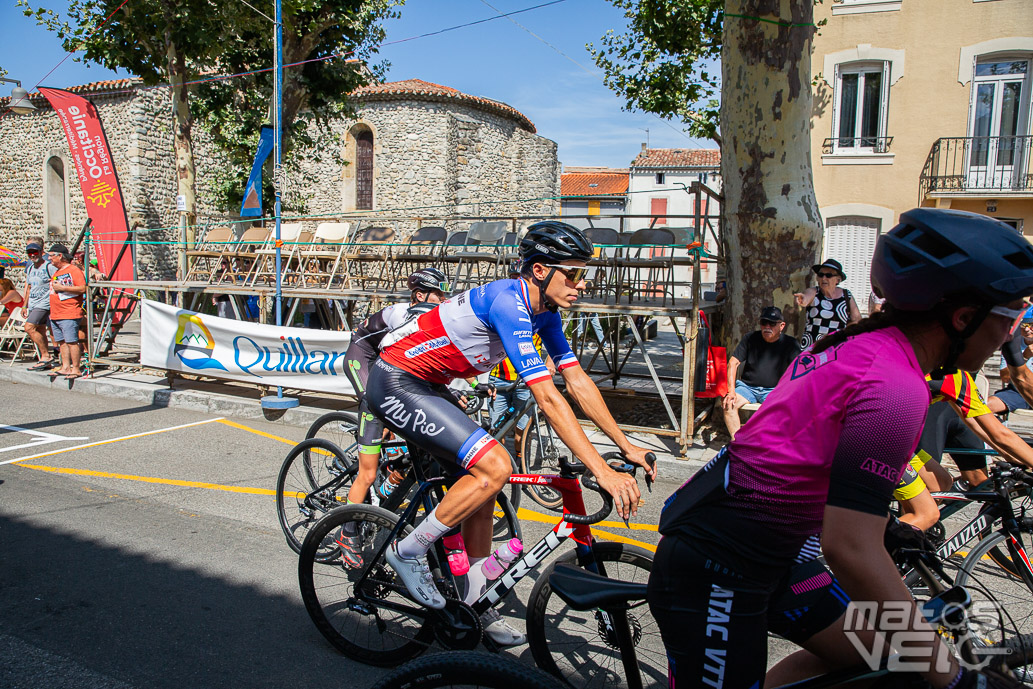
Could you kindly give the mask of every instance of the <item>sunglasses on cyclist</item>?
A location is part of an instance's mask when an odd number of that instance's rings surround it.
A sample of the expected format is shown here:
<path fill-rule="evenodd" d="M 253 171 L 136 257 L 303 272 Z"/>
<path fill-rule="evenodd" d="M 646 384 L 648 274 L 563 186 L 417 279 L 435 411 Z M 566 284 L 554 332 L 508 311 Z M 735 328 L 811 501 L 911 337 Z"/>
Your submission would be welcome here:
<path fill-rule="evenodd" d="M 587 278 L 588 274 L 588 267 L 575 267 L 556 264 L 542 264 L 547 267 L 555 270 L 561 273 L 572 283 L 576 285 Z"/>

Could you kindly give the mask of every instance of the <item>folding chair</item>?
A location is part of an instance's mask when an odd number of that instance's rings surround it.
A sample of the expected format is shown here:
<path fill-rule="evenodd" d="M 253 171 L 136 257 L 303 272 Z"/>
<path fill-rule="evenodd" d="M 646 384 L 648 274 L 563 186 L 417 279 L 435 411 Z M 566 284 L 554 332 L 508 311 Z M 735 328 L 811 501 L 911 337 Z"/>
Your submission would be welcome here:
<path fill-rule="evenodd" d="M 24 329 L 26 318 L 21 315 L 21 309 L 19 308 L 9 315 L 8 319 L 0 328 L 0 351 L 8 350 L 13 355 L 9 364 L 12 367 L 21 354 L 23 348 L 27 348 L 30 355 L 34 352 L 34 345 Z"/>
<path fill-rule="evenodd" d="M 665 228 L 646 228 L 635 231 L 630 237 L 626 256 L 615 261 L 618 272 L 617 283 L 618 301 L 622 293 L 627 293 L 629 301 L 650 301 L 659 296 L 665 306 L 668 295 L 673 300 L 673 262 L 671 246 L 674 242 L 674 234 Z M 645 277 L 641 276 L 645 270 Z"/>
<path fill-rule="evenodd" d="M 456 253 L 454 257 L 457 261 L 455 285 L 480 284 L 486 281 L 482 264 L 489 264 L 493 277 L 497 277 L 502 256 L 500 245 L 510 224 L 505 221 L 472 222 L 466 238 L 466 243 L 463 250 Z M 474 267 L 477 269 L 477 280 L 473 278 Z M 466 269 L 466 278 L 462 277 L 464 265 Z"/>
<path fill-rule="evenodd" d="M 338 267 L 351 227 L 351 223 L 321 223 L 317 227 L 312 239 L 313 244 L 302 248 L 299 253 L 299 258 L 302 268 L 301 282 L 303 286 L 328 287 Z"/>
<path fill-rule="evenodd" d="M 364 291 L 368 289 L 371 282 L 376 290 L 390 282 L 390 266 L 392 258 L 391 246 L 395 237 L 395 231 L 393 227 L 369 227 L 362 231 L 355 240 L 354 247 L 357 251 L 348 254 L 349 263 L 356 268 L 355 280 Z"/>
<path fill-rule="evenodd" d="M 182 278 L 186 282 L 196 280 L 209 282 L 220 265 L 220 260 L 233 238 L 233 229 L 229 227 L 217 227 L 207 231 L 204 237 L 195 250 L 186 251 L 188 266 L 187 274 Z"/>
<path fill-rule="evenodd" d="M 296 276 L 297 271 L 295 267 L 301 247 L 311 241 L 312 233 L 303 231 L 302 223 L 281 223 L 280 234 L 282 244 L 281 249 L 281 281 L 286 284 L 289 276 Z M 251 285 L 275 283 L 275 245 L 271 244 L 257 250 L 255 265 L 250 281 Z"/>
<path fill-rule="evenodd" d="M 611 228 L 586 228 L 585 234 L 595 247 L 594 257 L 589 261 L 589 266 L 594 266 L 596 270 L 586 291 L 589 296 L 599 296 L 606 304 L 608 296 L 613 295 L 616 302 L 617 295 L 616 276 L 616 260 L 622 256 L 622 243 L 620 233 Z"/>
<path fill-rule="evenodd" d="M 444 227 L 435 226 L 421 227 L 411 236 L 407 245 L 393 259 L 393 271 L 392 290 L 396 290 L 398 282 L 405 279 L 412 273 L 424 268 L 436 266 L 440 259 L 440 252 L 448 234 Z"/>
<path fill-rule="evenodd" d="M 465 231 L 457 231 L 448 236 L 442 248 L 439 260 L 440 267 L 449 277 L 453 294 L 457 292 L 456 276 L 459 260 L 455 255 L 466 243 L 468 233 Z"/>
<path fill-rule="evenodd" d="M 229 282 L 235 284 L 247 284 L 249 278 L 259 257 L 258 251 L 270 242 L 271 234 L 270 229 L 259 227 L 252 227 L 245 230 L 237 240 L 230 242 L 219 259 L 220 263 L 209 282 Z"/>

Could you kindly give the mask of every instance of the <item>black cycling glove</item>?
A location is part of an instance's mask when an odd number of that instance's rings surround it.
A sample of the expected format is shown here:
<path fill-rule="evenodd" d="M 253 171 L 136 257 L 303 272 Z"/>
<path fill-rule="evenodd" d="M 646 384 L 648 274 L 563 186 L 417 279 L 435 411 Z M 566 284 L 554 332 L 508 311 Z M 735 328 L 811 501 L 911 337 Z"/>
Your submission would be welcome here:
<path fill-rule="evenodd" d="M 1025 364 L 1025 359 L 1023 355 L 1026 345 L 1020 329 L 1018 329 L 1007 342 L 1003 345 L 1001 351 L 1003 357 L 1008 366 L 1020 367 Z"/>
<path fill-rule="evenodd" d="M 886 549 L 896 561 L 899 552 L 903 550 L 935 552 L 935 548 L 924 532 L 905 522 L 901 521 L 891 515 L 884 534 L 884 544 Z"/>

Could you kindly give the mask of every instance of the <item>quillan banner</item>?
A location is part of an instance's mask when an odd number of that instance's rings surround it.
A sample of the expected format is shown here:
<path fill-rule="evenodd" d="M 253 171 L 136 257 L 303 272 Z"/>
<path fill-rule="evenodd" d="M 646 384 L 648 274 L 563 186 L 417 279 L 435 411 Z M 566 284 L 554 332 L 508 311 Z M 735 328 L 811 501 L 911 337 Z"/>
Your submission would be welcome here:
<path fill-rule="evenodd" d="M 350 332 L 273 326 L 216 317 L 181 309 L 150 300 L 142 300 L 142 330 L 141 363 L 145 366 L 266 385 L 350 395 L 355 394 L 345 370 L 345 355 L 350 342 Z"/>
<path fill-rule="evenodd" d="M 130 232 L 119 182 L 109 146 L 98 113 L 92 103 L 80 96 L 64 90 L 42 87 L 38 91 L 46 97 L 58 116 L 65 134 L 81 188 L 88 216 L 93 220 L 92 231 L 95 240 L 99 269 L 112 280 L 130 281 L 135 280 L 132 251 L 126 251 L 112 276 L 110 269 Z"/>

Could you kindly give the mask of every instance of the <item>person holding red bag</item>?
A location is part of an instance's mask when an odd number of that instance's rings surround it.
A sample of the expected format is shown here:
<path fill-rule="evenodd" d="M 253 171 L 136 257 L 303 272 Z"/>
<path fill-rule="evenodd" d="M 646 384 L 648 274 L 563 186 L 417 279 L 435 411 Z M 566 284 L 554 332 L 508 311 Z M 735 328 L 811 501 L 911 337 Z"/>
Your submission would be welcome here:
<path fill-rule="evenodd" d="M 760 317 L 760 329 L 744 336 L 729 358 L 727 367 L 728 393 L 724 396 L 722 404 L 727 430 L 733 439 L 741 426 L 738 410 L 748 403 L 762 403 L 775 386 L 782 375 L 803 348 L 798 340 L 784 333 L 785 323 L 781 310 L 773 305 L 763 308 Z M 736 380 L 741 365 L 742 375 Z"/>

